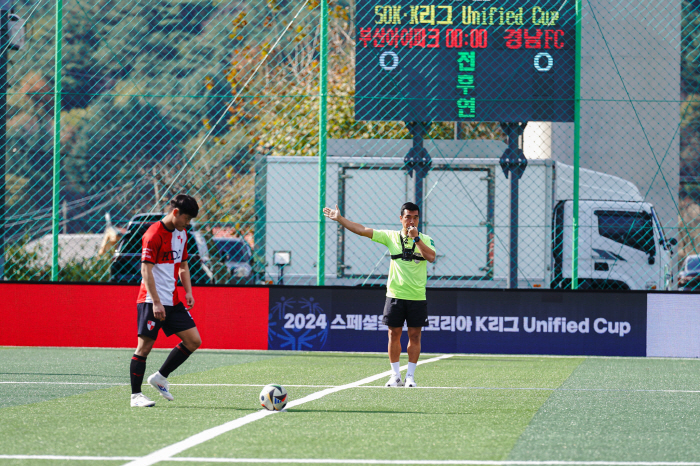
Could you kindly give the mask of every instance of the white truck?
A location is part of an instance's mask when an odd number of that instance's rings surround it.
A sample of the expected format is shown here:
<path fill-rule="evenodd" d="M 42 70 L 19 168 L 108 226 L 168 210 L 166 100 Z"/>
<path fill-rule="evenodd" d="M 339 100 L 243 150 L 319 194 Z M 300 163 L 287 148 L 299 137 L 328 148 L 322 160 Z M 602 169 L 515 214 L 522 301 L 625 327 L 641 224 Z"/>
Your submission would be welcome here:
<path fill-rule="evenodd" d="M 501 141 L 469 141 L 429 140 L 425 145 L 432 158 L 432 167 L 425 180 L 420 230 L 435 238 L 438 259 L 428 266 L 428 286 L 447 287 L 510 288 L 510 182 L 502 172 L 498 161 L 506 146 Z M 580 289 L 669 289 L 672 281 L 671 252 L 674 241 L 667 241 L 653 209 L 631 181 L 581 168 L 580 188 L 578 276 Z M 314 157 L 266 157 L 257 171 L 258 221 L 256 227 L 256 254 L 264 260 L 265 280 L 292 285 L 316 285 L 318 213 L 318 159 Z M 547 159 L 531 160 L 519 184 L 518 261 L 518 288 L 563 288 L 571 286 L 573 230 L 573 167 Z M 330 140 L 328 146 L 326 206 L 338 205 L 343 216 L 374 229 L 399 229 L 399 208 L 405 201 L 414 201 L 415 182 L 407 173 L 403 158 L 410 146 L 411 140 L 354 141 Z M 342 229 L 335 222 L 325 222 L 325 285 L 384 285 L 390 261 L 386 248 Z"/>

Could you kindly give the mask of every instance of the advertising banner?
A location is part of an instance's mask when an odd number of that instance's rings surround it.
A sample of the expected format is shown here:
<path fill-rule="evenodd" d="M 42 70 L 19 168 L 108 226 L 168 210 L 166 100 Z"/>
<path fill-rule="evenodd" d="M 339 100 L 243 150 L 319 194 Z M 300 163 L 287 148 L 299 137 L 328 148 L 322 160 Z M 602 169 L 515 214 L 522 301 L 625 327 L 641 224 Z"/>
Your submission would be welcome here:
<path fill-rule="evenodd" d="M 578 292 L 539 290 L 437 290 L 428 290 L 428 326 L 423 328 L 422 347 L 423 352 L 641 356 L 646 356 L 646 295 L 642 293 Z M 386 293 L 384 289 L 287 287 L 270 289 L 269 349 L 344 351 L 387 351 L 387 327 L 380 322 Z"/>
<path fill-rule="evenodd" d="M 647 294 L 647 301 L 648 308 L 647 317 L 647 356 L 654 357 L 683 357 L 696 358 L 700 357 L 700 294 L 694 293 L 664 293 L 660 292 Z"/>
<path fill-rule="evenodd" d="M 0 314 L 3 329 L 9 329 L 0 335 L 0 346 L 120 347 L 135 347 L 137 343 L 137 318 L 136 303 L 139 287 L 135 285 L 85 284 L 34 284 L 2 283 L 0 288 L 3 298 Z M 268 289 L 261 287 L 235 287 L 195 286 L 194 291 L 195 305 L 191 312 L 202 338 L 202 348 L 219 349 L 266 349 L 268 298 Z M 160 331 L 154 347 L 159 348 L 171 348 L 181 340 L 175 336 L 167 337 Z M 179 287 L 180 296 L 184 301 L 184 290 Z"/>

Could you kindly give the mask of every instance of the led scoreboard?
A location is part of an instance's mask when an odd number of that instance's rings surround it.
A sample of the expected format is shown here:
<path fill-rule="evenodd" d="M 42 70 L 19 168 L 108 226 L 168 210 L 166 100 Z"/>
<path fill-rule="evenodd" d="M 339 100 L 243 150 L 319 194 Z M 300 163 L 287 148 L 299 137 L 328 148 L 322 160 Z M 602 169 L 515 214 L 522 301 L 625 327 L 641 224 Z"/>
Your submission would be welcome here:
<path fill-rule="evenodd" d="M 511 122 L 538 121 L 572 122 L 574 117 L 575 8 L 573 0 L 474 0 L 470 1 L 428 0 L 357 0 L 356 15 L 356 73 L 355 116 L 357 120 L 430 121 L 488 121 Z"/>

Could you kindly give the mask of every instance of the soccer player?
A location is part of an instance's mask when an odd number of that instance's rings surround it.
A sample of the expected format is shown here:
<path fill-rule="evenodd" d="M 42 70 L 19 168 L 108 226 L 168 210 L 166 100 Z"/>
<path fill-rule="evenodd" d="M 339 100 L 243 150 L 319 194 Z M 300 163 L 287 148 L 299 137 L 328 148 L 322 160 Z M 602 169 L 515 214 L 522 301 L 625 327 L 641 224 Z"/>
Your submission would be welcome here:
<path fill-rule="evenodd" d="M 202 343 L 197 327 L 189 312 L 193 308 L 195 301 L 193 295 L 188 265 L 187 240 L 186 228 L 192 219 L 198 215 L 199 207 L 195 199 L 189 195 L 179 194 L 170 203 L 170 212 L 160 221 L 150 226 L 143 236 L 142 241 L 141 271 L 142 281 L 137 301 L 138 325 L 138 344 L 130 365 L 130 373 L 132 390 L 131 407 L 152 407 L 156 404 L 141 392 L 147 359 L 161 327 L 166 336 L 176 335 L 182 340 L 170 353 L 159 370 L 147 378 L 148 382 L 166 399 L 171 401 L 175 398 L 169 391 L 167 377 L 189 357 Z M 178 297 L 177 286 L 178 276 L 185 290 L 187 309 Z"/>
<path fill-rule="evenodd" d="M 402 205 L 399 219 L 403 228 L 399 231 L 387 230 L 374 230 L 348 220 L 341 215 L 337 205 L 334 209 L 324 208 L 323 212 L 326 217 L 337 222 L 349 231 L 387 246 L 391 255 L 391 261 L 388 278 L 386 299 L 383 314 L 383 324 L 388 325 L 388 354 L 393 373 L 385 387 L 417 387 L 414 376 L 421 349 L 421 328 L 428 324 L 427 303 L 426 298 L 427 262 L 434 262 L 436 256 L 433 238 L 418 231 L 419 219 L 419 209 L 416 204 L 408 202 Z M 407 324 L 409 341 L 407 351 L 409 360 L 405 383 L 401 379 L 399 358 L 401 353 L 400 339 L 404 322 Z"/>

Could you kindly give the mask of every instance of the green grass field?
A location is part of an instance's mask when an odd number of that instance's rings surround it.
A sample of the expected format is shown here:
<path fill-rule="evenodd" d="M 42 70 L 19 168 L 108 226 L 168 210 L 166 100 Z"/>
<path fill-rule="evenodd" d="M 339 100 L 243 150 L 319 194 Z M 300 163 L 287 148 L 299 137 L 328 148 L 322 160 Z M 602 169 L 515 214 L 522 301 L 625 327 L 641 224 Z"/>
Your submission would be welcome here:
<path fill-rule="evenodd" d="M 277 463 L 352 464 L 561 464 L 700 465 L 700 360 L 613 358 L 567 358 L 458 355 L 423 364 L 416 370 L 417 389 L 383 388 L 387 375 L 359 386 L 351 384 L 388 371 L 387 355 L 373 354 L 218 351 L 198 351 L 170 377 L 174 402 L 167 402 L 146 384 L 143 391 L 158 403 L 153 409 L 129 407 L 128 365 L 132 350 L 114 349 L 0 348 L 0 465 L 104 465 L 123 464 L 196 465 Z M 288 389 L 291 401 L 302 402 L 282 412 L 260 417 L 257 396 L 263 384 L 280 383 Z M 158 369 L 168 352 L 155 349 L 148 360 L 148 375 Z M 335 387 L 342 387 L 315 399 L 306 401 L 303 397 Z M 441 355 L 422 355 L 423 362 Z M 220 431 L 198 434 L 223 425 Z"/>

